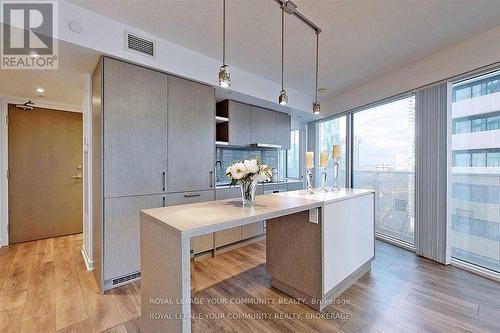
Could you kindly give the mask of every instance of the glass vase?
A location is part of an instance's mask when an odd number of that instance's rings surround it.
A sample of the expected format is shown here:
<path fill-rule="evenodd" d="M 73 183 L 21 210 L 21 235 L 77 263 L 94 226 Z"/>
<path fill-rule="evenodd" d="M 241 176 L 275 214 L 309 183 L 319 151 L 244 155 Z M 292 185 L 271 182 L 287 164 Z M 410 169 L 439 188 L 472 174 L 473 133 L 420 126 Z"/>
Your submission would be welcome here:
<path fill-rule="evenodd" d="M 321 167 L 321 178 L 322 184 L 320 190 L 320 192 L 324 192 L 322 193 L 328 192 L 327 181 L 327 171 L 326 167 Z"/>
<path fill-rule="evenodd" d="M 250 180 L 251 181 L 244 181 L 240 182 L 241 187 L 239 188 L 241 189 L 242 203 L 243 206 L 251 206 L 254 204 L 255 200 L 255 195 L 257 183 L 254 182 Z"/>
<path fill-rule="evenodd" d="M 339 182 L 339 176 L 338 178 L 339 170 L 339 158 L 336 158 L 334 162 L 334 171 L 333 186 L 332 190 L 336 192 L 339 191 L 340 191 Z"/>

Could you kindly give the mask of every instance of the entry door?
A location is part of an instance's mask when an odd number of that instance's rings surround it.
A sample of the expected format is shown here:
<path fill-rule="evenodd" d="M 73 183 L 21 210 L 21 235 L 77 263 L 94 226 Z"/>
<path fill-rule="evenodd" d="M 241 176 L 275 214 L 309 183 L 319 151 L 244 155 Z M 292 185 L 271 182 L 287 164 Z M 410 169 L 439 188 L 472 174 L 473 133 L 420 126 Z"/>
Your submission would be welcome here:
<path fill-rule="evenodd" d="M 78 113 L 39 108 L 34 108 L 31 112 L 16 108 L 13 104 L 8 106 L 9 123 L 8 127 L 9 209 L 9 243 L 14 243 L 78 233 L 82 232 L 83 173 L 82 158 L 82 114 Z"/>

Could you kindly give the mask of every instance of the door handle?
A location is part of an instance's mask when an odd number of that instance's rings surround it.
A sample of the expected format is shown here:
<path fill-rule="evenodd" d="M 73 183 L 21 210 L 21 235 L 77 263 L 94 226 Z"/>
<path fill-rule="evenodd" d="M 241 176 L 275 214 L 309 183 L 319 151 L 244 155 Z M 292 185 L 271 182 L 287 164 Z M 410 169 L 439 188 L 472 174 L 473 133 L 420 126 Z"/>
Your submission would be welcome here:
<path fill-rule="evenodd" d="M 185 194 L 184 197 L 186 198 L 199 197 L 202 195 L 200 194 Z"/>
<path fill-rule="evenodd" d="M 213 171 L 209 171 L 209 185 L 211 189 L 213 186 Z"/>
<path fill-rule="evenodd" d="M 166 199 L 165 195 L 162 199 L 162 203 L 163 207 L 166 207 Z"/>
<path fill-rule="evenodd" d="M 82 179 L 82 174 L 75 174 L 77 175 L 73 175 L 72 178 L 76 180 Z"/>
<path fill-rule="evenodd" d="M 166 189 L 166 172 L 162 172 L 162 182 L 163 184 L 162 191 L 165 191 Z"/>

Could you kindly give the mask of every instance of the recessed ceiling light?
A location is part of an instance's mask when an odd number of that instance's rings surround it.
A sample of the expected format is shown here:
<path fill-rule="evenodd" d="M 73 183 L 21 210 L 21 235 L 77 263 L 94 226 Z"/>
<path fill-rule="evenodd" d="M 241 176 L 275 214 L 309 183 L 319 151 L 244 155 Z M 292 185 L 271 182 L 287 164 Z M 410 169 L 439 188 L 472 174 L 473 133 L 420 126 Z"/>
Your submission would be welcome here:
<path fill-rule="evenodd" d="M 38 88 L 36 89 L 37 93 L 41 93 L 40 94 L 45 92 L 46 91 L 42 88 Z"/>

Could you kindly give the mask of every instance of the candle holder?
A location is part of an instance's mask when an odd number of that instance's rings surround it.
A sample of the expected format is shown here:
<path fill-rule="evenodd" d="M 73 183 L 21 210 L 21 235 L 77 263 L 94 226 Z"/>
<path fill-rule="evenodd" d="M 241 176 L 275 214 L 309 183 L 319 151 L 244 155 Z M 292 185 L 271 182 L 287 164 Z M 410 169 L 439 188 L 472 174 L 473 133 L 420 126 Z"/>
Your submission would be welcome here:
<path fill-rule="evenodd" d="M 321 187 L 319 191 L 324 193 L 327 192 L 328 192 L 327 183 L 327 171 L 326 167 L 321 167 L 321 171 L 322 183 Z"/>
<path fill-rule="evenodd" d="M 334 158 L 334 163 L 333 167 L 334 169 L 334 173 L 333 186 L 332 191 L 336 191 L 335 192 L 340 190 L 339 183 L 338 175 L 339 171 L 339 159 L 341 158 Z"/>
<path fill-rule="evenodd" d="M 307 176 L 306 181 L 307 181 L 306 186 L 306 193 L 308 194 L 312 194 L 314 193 L 312 183 L 312 179 L 313 175 L 312 168 L 314 167 L 306 167 L 306 172 Z"/>

